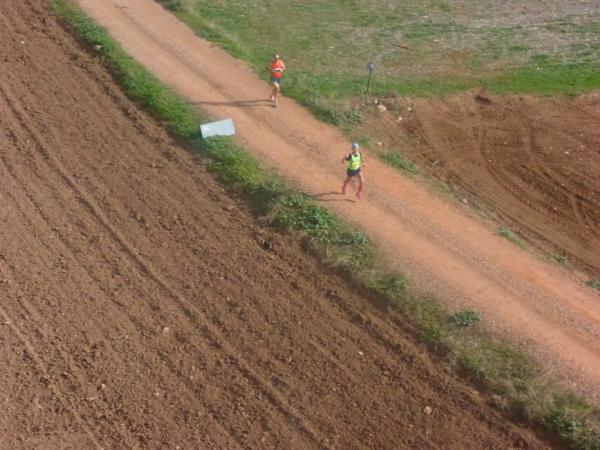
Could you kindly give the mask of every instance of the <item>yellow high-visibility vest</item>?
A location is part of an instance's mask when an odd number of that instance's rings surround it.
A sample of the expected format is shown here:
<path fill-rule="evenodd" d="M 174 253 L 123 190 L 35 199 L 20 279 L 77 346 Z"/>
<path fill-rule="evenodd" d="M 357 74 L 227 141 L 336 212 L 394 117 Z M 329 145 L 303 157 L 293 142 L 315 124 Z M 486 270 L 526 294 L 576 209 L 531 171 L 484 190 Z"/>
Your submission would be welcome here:
<path fill-rule="evenodd" d="M 361 157 L 360 152 L 356 152 L 358 154 L 350 153 L 349 165 L 349 169 L 354 171 L 359 169 L 361 165 Z"/>

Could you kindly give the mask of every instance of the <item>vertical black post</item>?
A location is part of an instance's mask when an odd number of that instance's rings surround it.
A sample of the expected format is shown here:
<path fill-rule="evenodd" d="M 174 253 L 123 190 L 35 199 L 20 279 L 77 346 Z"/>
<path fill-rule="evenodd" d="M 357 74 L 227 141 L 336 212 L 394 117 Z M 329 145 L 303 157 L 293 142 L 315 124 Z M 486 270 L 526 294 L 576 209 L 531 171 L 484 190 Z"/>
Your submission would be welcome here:
<path fill-rule="evenodd" d="M 369 72 L 368 81 L 367 85 L 366 94 L 368 94 L 370 89 L 372 74 L 375 69 L 373 63 L 369 63 L 367 66 L 367 68 Z"/>

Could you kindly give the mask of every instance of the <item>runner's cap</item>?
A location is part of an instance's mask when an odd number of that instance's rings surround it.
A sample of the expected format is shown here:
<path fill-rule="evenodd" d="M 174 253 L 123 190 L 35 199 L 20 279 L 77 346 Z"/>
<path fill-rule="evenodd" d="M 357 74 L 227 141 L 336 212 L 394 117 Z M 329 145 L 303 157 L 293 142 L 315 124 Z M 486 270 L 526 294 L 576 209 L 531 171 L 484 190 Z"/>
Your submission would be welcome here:
<path fill-rule="evenodd" d="M 353 149 L 357 149 L 359 148 L 359 144 L 355 142 L 351 144 L 351 148 Z"/>

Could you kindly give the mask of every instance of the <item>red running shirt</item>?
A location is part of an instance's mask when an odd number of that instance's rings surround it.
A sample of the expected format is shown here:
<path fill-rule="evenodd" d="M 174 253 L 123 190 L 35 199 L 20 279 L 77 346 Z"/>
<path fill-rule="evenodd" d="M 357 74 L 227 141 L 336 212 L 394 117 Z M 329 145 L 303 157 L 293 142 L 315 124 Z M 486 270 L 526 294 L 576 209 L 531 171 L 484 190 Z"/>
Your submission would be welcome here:
<path fill-rule="evenodd" d="M 281 78 L 282 76 L 282 71 L 277 71 L 274 69 L 279 69 L 284 70 L 285 68 L 283 62 L 279 59 L 271 62 L 271 74 L 273 78 Z"/>

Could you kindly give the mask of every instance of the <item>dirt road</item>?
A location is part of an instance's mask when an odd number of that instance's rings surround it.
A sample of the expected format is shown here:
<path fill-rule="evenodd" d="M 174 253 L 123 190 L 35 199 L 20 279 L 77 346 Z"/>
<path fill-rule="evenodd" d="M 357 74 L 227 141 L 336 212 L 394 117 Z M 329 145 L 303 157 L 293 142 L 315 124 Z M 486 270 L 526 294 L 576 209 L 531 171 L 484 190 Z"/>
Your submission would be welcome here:
<path fill-rule="evenodd" d="M 405 336 L 400 319 L 381 315 L 336 276 L 324 273 L 321 266 L 300 249 L 295 239 L 269 235 L 229 198 L 192 155 L 175 145 L 161 127 L 124 97 L 100 63 L 80 49 L 49 12 L 47 0 L 0 2 L 0 227 L 0 449 L 78 449 L 395 448 L 420 449 L 549 448 L 549 444 L 496 413 L 478 394 L 438 367 Z M 264 251 L 257 237 L 271 241 L 274 250 Z M 433 408 L 430 415 L 423 413 L 425 405 Z"/>
<path fill-rule="evenodd" d="M 485 322 L 495 331 L 506 333 L 527 344 L 534 354 L 576 388 L 600 399 L 600 297 L 572 275 L 542 262 L 496 236 L 493 231 L 428 192 L 417 184 L 398 175 L 395 171 L 371 160 L 367 174 L 368 184 L 366 201 L 358 203 L 330 192 L 339 190 L 343 172 L 338 160 L 347 149 L 347 143 L 337 130 L 319 122 L 293 102 L 284 99 L 279 109 L 272 108 L 265 100 L 270 89 L 243 64 L 196 36 L 173 16 L 151 0 L 112 0 L 108 1 L 78 0 L 79 4 L 92 16 L 108 29 L 130 54 L 163 80 L 200 107 L 217 117 L 230 117 L 234 119 L 241 141 L 267 164 L 311 194 L 321 194 L 318 198 L 349 221 L 363 228 L 380 246 L 394 264 L 409 275 L 420 288 L 442 293 L 450 306 L 468 305 L 482 312 Z"/>

